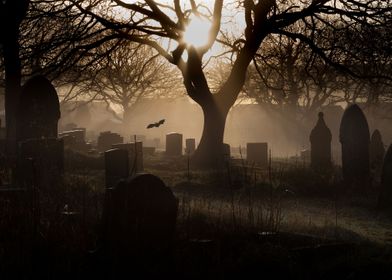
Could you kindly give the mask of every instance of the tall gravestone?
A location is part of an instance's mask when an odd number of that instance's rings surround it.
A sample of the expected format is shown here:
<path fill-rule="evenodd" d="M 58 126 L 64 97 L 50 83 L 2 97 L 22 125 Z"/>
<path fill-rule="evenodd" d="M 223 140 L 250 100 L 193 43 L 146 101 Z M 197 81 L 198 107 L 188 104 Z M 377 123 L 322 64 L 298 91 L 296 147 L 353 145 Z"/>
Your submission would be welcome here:
<path fill-rule="evenodd" d="M 107 198 L 104 211 L 104 246 L 108 254 L 114 262 L 115 269 L 122 269 L 127 270 L 131 268 L 133 272 L 139 273 L 142 272 L 145 276 L 161 272 L 166 270 L 172 258 L 172 254 L 178 205 L 177 201 L 172 192 L 158 177 L 148 174 L 141 174 L 120 182 L 116 187 L 107 190 Z"/>
<path fill-rule="evenodd" d="M 34 138 L 56 138 L 58 133 L 58 121 L 60 117 L 60 108 L 57 93 L 50 81 L 43 76 L 35 76 L 28 80 L 23 86 L 21 91 L 18 118 L 19 118 L 18 125 L 18 130 L 17 137 L 19 141 Z"/>
<path fill-rule="evenodd" d="M 262 166 L 267 166 L 268 164 L 268 144 L 266 143 L 247 143 L 247 148 L 246 152 L 247 158 L 247 162 L 250 164 L 254 164 Z"/>
<path fill-rule="evenodd" d="M 182 146 L 183 139 L 183 135 L 178 133 L 170 133 L 166 135 L 166 155 L 171 156 L 178 156 L 182 155 L 182 150 L 183 144 Z"/>
<path fill-rule="evenodd" d="M 129 161 L 129 168 L 133 173 L 137 173 L 143 171 L 143 161 L 144 163 L 143 156 L 143 150 L 144 150 L 142 142 L 138 142 L 134 143 L 127 143 L 113 144 L 112 147 L 113 148 L 123 149 L 128 151 Z"/>
<path fill-rule="evenodd" d="M 111 188 L 115 187 L 118 182 L 122 179 L 126 179 L 129 175 L 129 161 L 128 150 L 116 148 L 108 150 L 104 153 L 105 167 L 105 184 L 106 188 Z"/>
<path fill-rule="evenodd" d="M 383 160 L 385 152 L 384 144 L 382 140 L 381 133 L 376 129 L 373 133 L 371 137 L 370 144 L 370 166 L 372 170 L 376 171 L 381 170 L 383 164 Z"/>
<path fill-rule="evenodd" d="M 50 190 L 55 189 L 61 185 L 64 169 L 64 147 L 62 139 L 52 138 L 44 138 L 40 139 L 28 139 L 19 142 L 18 153 L 18 178 L 19 184 L 29 188 L 32 185 L 42 190 Z M 29 162 L 30 166 L 26 166 L 26 162 Z"/>
<path fill-rule="evenodd" d="M 194 138 L 187 138 L 185 141 L 186 146 L 185 150 L 187 155 L 192 155 L 195 151 L 196 147 L 196 143 Z"/>
<path fill-rule="evenodd" d="M 62 140 L 57 139 L 58 133 L 57 127 L 60 116 L 60 108 L 57 93 L 50 81 L 43 76 L 34 76 L 23 85 L 21 92 L 18 110 L 18 126 L 17 130 L 18 150 L 17 176 L 16 181 L 22 185 L 29 187 L 25 179 L 30 176 L 26 172 L 25 163 L 27 159 L 33 166 L 29 169 L 33 170 L 34 176 L 34 180 L 26 180 L 41 190 L 51 190 L 62 185 L 62 178 L 64 167 L 64 144 Z"/>
<path fill-rule="evenodd" d="M 327 126 L 324 120 L 324 115 L 321 111 L 318 115 L 318 120 L 316 126 L 312 130 L 310 134 L 311 150 L 311 169 L 321 172 L 325 171 L 330 170 L 332 165 L 331 158 L 331 147 L 332 135 L 330 130 Z"/>
<path fill-rule="evenodd" d="M 381 191 L 379 197 L 379 206 L 381 209 L 385 209 L 392 210 L 392 145 L 390 145 L 385 155 L 381 176 Z"/>
<path fill-rule="evenodd" d="M 355 185 L 363 187 L 367 186 L 369 182 L 369 150 L 370 136 L 368 124 L 365 115 L 357 104 L 352 104 L 344 112 L 340 126 L 340 132 L 339 137 L 342 148 L 342 169 L 344 181 L 349 185 Z"/>

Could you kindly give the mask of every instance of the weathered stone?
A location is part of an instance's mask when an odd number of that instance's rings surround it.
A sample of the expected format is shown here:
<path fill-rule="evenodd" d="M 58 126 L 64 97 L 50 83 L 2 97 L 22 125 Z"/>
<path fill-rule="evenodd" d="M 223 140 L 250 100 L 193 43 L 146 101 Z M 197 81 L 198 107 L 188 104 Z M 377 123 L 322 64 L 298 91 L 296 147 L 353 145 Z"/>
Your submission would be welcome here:
<path fill-rule="evenodd" d="M 118 182 L 122 179 L 126 179 L 129 175 L 129 159 L 128 150 L 116 148 L 108 150 L 104 153 L 105 157 L 105 184 L 106 188 L 111 188 L 115 187 Z"/>
<path fill-rule="evenodd" d="M 246 149 L 247 155 L 247 160 L 248 164 L 254 164 L 262 166 L 267 166 L 268 164 L 268 144 L 266 143 L 247 143 L 247 151 Z"/>
<path fill-rule="evenodd" d="M 340 134 L 339 136 L 342 147 L 342 168 L 344 180 L 348 186 L 354 185 L 364 187 L 369 184 L 369 148 L 370 136 L 368 124 L 364 114 L 357 104 L 353 104 L 346 109 L 343 115 L 340 126 Z"/>
<path fill-rule="evenodd" d="M 62 181 L 64 169 L 64 145 L 62 139 L 52 138 L 44 138 L 40 139 L 30 139 L 19 142 L 18 157 L 18 175 L 19 183 L 25 187 L 30 187 L 32 183 L 37 187 L 43 190 L 50 190 L 62 184 Z M 32 165 L 28 167 L 26 164 Z"/>
<path fill-rule="evenodd" d="M 115 144 L 123 143 L 123 137 L 120 135 L 116 133 L 113 133 L 109 131 L 104 131 L 106 132 L 101 132 L 98 138 L 97 145 L 98 152 L 99 151 L 103 152 L 110 149 L 111 149 L 112 145 Z"/>
<path fill-rule="evenodd" d="M 60 132 L 58 137 L 64 139 L 64 143 L 65 147 L 75 150 L 82 151 L 86 151 L 86 152 L 90 149 L 85 141 L 86 133 L 86 129 L 84 128 L 78 128 L 78 129 L 67 131 Z"/>
<path fill-rule="evenodd" d="M 178 156 L 182 155 L 182 144 L 183 138 L 182 134 L 176 133 L 170 133 L 166 135 L 166 155 L 171 156 Z"/>
<path fill-rule="evenodd" d="M 113 143 L 112 148 L 116 148 L 123 149 L 128 151 L 129 159 L 129 165 L 131 173 L 132 174 L 134 174 L 143 171 L 143 161 L 144 163 L 143 154 L 143 143 L 141 142 L 136 142 L 136 146 L 135 143 L 128 143 L 114 144 Z"/>
<path fill-rule="evenodd" d="M 55 89 L 48 79 L 42 76 L 35 76 L 26 82 L 22 88 L 18 116 L 19 117 L 18 124 L 18 131 L 17 136 L 18 140 L 37 139 L 44 137 L 46 138 L 57 137 L 58 130 L 57 132 L 58 121 L 60 117 L 60 108 L 57 93 Z"/>
<path fill-rule="evenodd" d="M 321 172 L 330 170 L 332 166 L 331 155 L 331 147 L 332 135 L 330 130 L 327 126 L 324 120 L 324 115 L 321 111 L 318 115 L 318 121 L 316 125 L 312 130 L 310 135 L 311 149 L 311 165 L 312 169 Z"/>
<path fill-rule="evenodd" d="M 196 147 L 196 143 L 194 138 L 189 138 L 185 140 L 186 146 L 185 150 L 186 154 L 191 155 L 195 152 Z"/>
<path fill-rule="evenodd" d="M 108 189 L 104 215 L 104 238 L 106 250 L 115 262 L 116 268 L 122 267 L 128 269 L 130 266 L 138 272 L 142 271 L 155 274 L 150 270 L 155 270 L 159 271 L 167 269 L 168 265 L 172 258 L 173 242 L 175 231 L 177 212 L 177 201 L 172 192 L 158 177 L 148 174 L 142 174 L 120 182 L 115 188 Z"/>

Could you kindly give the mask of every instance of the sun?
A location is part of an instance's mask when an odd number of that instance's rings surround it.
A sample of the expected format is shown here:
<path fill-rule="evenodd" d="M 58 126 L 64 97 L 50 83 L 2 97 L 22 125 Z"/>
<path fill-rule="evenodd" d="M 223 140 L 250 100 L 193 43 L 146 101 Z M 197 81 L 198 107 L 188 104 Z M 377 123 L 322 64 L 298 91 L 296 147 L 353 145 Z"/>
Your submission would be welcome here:
<path fill-rule="evenodd" d="M 184 40 L 186 44 L 193 46 L 196 48 L 202 47 L 208 45 L 210 38 L 209 33 L 211 25 L 211 23 L 207 20 L 205 20 L 198 16 L 191 16 L 189 24 L 186 27 L 185 31 L 183 35 L 183 40 Z"/>

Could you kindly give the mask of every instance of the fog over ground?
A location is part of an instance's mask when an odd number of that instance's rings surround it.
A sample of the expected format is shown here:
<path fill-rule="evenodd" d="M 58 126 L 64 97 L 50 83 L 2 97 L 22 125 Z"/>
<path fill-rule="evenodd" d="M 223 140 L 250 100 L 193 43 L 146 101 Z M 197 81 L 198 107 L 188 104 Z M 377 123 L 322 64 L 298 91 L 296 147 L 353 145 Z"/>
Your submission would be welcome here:
<path fill-rule="evenodd" d="M 63 105 L 62 112 L 62 117 L 60 121 L 60 130 L 68 123 L 72 122 L 81 127 L 87 127 L 87 136 L 90 141 L 95 141 L 100 132 L 108 130 L 122 134 L 125 142 L 132 141 L 134 135 L 145 135 L 147 139 L 160 138 L 162 148 L 164 148 L 165 134 L 172 132 L 177 132 L 183 134 L 184 143 L 186 138 L 196 138 L 196 144 L 200 139 L 203 127 L 203 117 L 201 109 L 197 104 L 191 102 L 188 97 L 172 99 L 158 99 L 144 100 L 134 105 L 129 121 L 123 124 L 121 120 L 114 118 L 112 113 L 106 111 L 106 104 L 95 102 L 91 103 L 86 106 L 81 106 L 71 112 Z M 300 155 L 301 151 L 310 147 L 309 134 L 317 121 L 317 112 L 313 113 L 308 119 L 303 119 L 299 116 L 297 120 L 288 117 L 284 110 L 274 108 L 270 106 L 255 104 L 238 104 L 231 109 L 227 119 L 225 133 L 225 142 L 230 144 L 232 148 L 245 147 L 247 142 L 268 142 L 273 157 L 287 157 Z M 387 104 L 372 108 L 363 107 L 367 117 L 371 134 L 376 129 L 380 130 L 385 145 L 388 146 L 392 140 L 392 130 L 384 113 L 388 110 Z M 323 109 L 325 120 L 333 135 L 332 144 L 333 158 L 335 162 L 340 163 L 339 127 L 344 108 L 340 106 L 330 106 Z M 146 129 L 147 124 L 159 121 L 161 119 L 165 119 L 165 124 L 157 128 Z"/>

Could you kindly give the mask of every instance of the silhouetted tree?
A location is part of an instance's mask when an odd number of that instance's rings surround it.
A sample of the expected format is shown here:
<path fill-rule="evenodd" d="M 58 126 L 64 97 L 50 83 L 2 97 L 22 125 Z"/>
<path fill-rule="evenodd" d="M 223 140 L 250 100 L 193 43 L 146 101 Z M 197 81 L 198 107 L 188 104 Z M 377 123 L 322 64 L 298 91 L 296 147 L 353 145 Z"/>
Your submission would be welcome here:
<path fill-rule="evenodd" d="M 19 54 L 20 50 L 19 39 L 21 21 L 25 18 L 30 0 L 4 0 L 0 2 L 0 43 L 2 51 L 4 67 L 5 109 L 8 114 L 6 115 L 7 137 L 15 139 L 16 135 L 16 114 L 21 88 L 21 76 L 22 68 Z"/>
<path fill-rule="evenodd" d="M 122 114 L 116 114 L 113 110 L 115 117 L 124 122 L 123 123 L 125 127 L 130 120 L 130 115 L 132 110 L 132 106 L 145 98 L 156 98 L 163 95 L 171 95 L 180 93 L 174 87 L 177 81 L 176 75 L 166 62 L 148 46 L 126 41 L 122 41 L 115 50 L 108 54 L 105 59 L 88 67 L 84 79 L 80 82 L 76 84 L 77 91 L 76 95 L 81 95 L 81 92 L 88 93 L 87 100 L 100 100 L 105 102 L 109 105 L 120 106 Z M 107 47 L 103 46 L 96 51 L 105 51 Z"/>
<path fill-rule="evenodd" d="M 202 65 L 203 57 L 213 44 L 217 37 L 221 28 L 223 1 L 215 1 L 211 14 L 207 12 L 211 22 L 209 41 L 204 45 L 199 47 L 188 44 L 184 41 L 183 34 L 190 17 L 200 16 L 205 10 L 202 5 L 196 5 L 195 1 L 190 1 L 190 8 L 184 10 L 178 0 L 171 5 L 149 0 L 144 1 L 124 2 L 120 0 L 108 1 L 99 1 L 101 7 L 105 7 L 105 13 L 100 12 L 96 1 L 72 1 L 79 9 L 106 28 L 112 30 L 118 37 L 152 46 L 164 57 L 170 62 L 178 66 L 183 76 L 188 95 L 201 106 L 204 114 L 204 127 L 200 143 L 194 157 L 201 163 L 206 164 L 214 163 L 221 158 L 224 129 L 227 113 L 236 100 L 245 82 L 246 70 L 263 42 L 267 40 L 269 34 L 279 34 L 303 42 L 328 63 L 338 65 L 339 61 L 328 56 L 329 49 L 336 43 L 332 40 L 328 46 L 318 46 L 314 38 L 315 33 L 321 34 L 325 32 L 336 33 L 341 29 L 334 26 L 337 21 L 343 22 L 343 26 L 366 24 L 373 24 L 384 21 L 385 17 L 390 16 L 391 4 L 387 1 L 358 1 L 350 0 L 330 1 L 326 0 L 300 1 L 239 1 L 246 24 L 243 34 L 238 37 L 231 46 L 235 52 L 235 59 L 229 76 L 219 89 L 214 92 L 210 90 Z M 165 47 L 165 40 L 177 41 L 177 46 L 172 52 Z M 121 8 L 128 13 L 126 19 L 118 16 L 113 16 L 114 10 Z M 299 33 L 290 31 L 289 27 L 299 22 L 302 29 Z M 188 56 L 187 61 L 181 57 L 186 50 Z M 131 31 L 136 29 L 138 33 Z"/>

